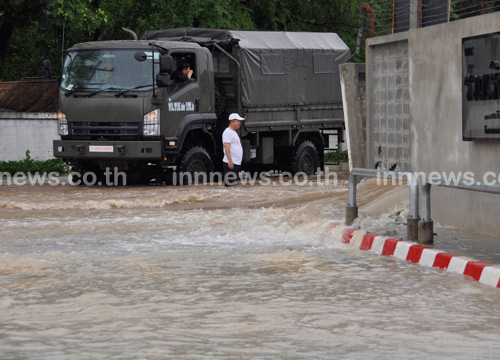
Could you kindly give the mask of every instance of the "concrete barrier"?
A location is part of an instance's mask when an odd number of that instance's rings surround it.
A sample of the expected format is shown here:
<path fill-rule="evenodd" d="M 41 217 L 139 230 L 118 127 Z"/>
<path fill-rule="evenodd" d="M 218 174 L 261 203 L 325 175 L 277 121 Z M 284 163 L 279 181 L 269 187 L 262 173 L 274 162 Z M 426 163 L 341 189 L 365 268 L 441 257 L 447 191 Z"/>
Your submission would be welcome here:
<path fill-rule="evenodd" d="M 449 253 L 402 239 L 383 236 L 375 233 L 368 233 L 364 230 L 349 227 L 339 223 L 335 223 L 331 226 L 333 239 L 360 249 L 384 256 L 391 256 L 398 259 L 416 264 L 454 273 L 459 274 L 486 285 L 500 288 L 500 266 L 480 261 L 476 261 L 467 257 Z"/>
<path fill-rule="evenodd" d="M 52 141 L 59 137 L 57 127 L 57 113 L 30 113 L 8 112 L 0 112 L 0 161 L 23 160 L 25 157 L 26 150 L 29 150 L 32 158 L 38 160 L 45 160 L 53 158 Z"/>

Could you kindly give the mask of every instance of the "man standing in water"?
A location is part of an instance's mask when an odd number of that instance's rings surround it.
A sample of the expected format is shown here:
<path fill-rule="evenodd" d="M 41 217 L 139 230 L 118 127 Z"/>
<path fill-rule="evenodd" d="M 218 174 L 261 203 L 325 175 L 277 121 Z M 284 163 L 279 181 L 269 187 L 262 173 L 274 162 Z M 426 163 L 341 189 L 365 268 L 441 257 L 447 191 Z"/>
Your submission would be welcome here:
<path fill-rule="evenodd" d="M 241 121 L 246 120 L 237 113 L 233 113 L 229 115 L 229 125 L 224 131 L 222 136 L 224 151 L 223 165 L 224 171 L 224 180 L 225 186 L 235 186 L 241 168 L 241 164 L 243 156 L 243 151 L 240 139 L 236 131 L 241 127 Z"/>

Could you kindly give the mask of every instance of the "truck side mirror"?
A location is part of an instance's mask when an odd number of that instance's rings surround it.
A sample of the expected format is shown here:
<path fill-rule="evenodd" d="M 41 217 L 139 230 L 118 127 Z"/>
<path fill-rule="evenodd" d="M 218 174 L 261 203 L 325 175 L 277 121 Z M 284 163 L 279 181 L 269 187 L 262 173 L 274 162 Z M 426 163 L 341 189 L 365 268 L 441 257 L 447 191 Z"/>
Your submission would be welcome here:
<path fill-rule="evenodd" d="M 161 55 L 160 58 L 160 72 L 161 74 L 165 74 L 165 73 L 169 74 L 173 72 L 173 59 L 171 55 Z"/>
<path fill-rule="evenodd" d="M 492 60 L 490 63 L 490 69 L 499 70 L 500 70 L 500 61 L 498 60 Z"/>
<path fill-rule="evenodd" d="M 146 53 L 142 51 L 139 51 L 134 53 L 134 57 L 137 61 L 142 62 L 146 60 L 147 58 L 147 57 Z"/>
<path fill-rule="evenodd" d="M 50 78 L 52 74 L 52 68 L 50 59 L 43 59 L 42 62 L 42 66 L 43 76 L 46 78 Z"/>
<path fill-rule="evenodd" d="M 160 87 L 168 87 L 170 84 L 170 75 L 168 74 L 157 74 L 156 76 L 157 86 Z"/>

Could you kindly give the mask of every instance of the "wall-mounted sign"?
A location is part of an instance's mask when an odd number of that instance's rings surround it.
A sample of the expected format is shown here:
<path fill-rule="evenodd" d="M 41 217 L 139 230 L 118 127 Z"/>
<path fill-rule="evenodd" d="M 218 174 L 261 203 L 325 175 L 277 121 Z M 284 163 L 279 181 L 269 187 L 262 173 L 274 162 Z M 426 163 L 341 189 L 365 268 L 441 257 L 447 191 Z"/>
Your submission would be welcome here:
<path fill-rule="evenodd" d="M 466 38 L 462 39 L 462 106 L 463 140 L 469 141 L 486 140 L 500 140 L 500 33 L 492 33 L 490 34 Z"/>

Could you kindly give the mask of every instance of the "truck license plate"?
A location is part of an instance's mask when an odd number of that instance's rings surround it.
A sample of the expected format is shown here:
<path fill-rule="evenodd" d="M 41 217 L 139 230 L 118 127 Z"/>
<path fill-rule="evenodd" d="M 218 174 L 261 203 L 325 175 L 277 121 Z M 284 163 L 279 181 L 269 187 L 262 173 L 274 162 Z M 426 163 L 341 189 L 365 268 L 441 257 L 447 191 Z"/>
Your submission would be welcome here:
<path fill-rule="evenodd" d="M 114 152 L 113 146 L 104 146 L 100 145 L 98 146 L 94 145 L 90 145 L 89 148 L 89 152 L 94 152 L 113 153 L 113 150 Z"/>

